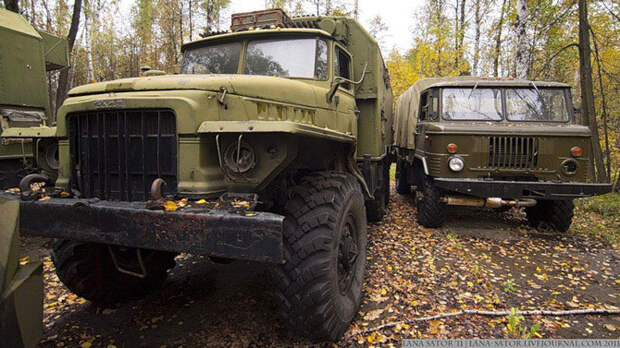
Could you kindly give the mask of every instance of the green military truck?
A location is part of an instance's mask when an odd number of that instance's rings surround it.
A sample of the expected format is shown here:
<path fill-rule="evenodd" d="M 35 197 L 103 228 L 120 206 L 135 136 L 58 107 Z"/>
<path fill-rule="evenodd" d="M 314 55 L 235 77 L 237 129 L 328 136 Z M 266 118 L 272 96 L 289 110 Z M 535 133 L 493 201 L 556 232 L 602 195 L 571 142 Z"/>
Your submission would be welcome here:
<path fill-rule="evenodd" d="M 53 138 L 56 130 L 48 124 L 51 113 L 46 72 L 68 67 L 67 40 L 37 30 L 20 15 L 0 8 L 0 131 L 2 135 L 0 147 L 0 189 L 16 187 L 23 176 L 32 173 L 40 173 L 55 179 L 58 164 L 57 153 L 57 143 Z"/>
<path fill-rule="evenodd" d="M 524 206 L 530 225 L 566 232 L 570 226 L 573 215 L 573 199 L 610 192 L 609 184 L 592 183 L 592 154 L 590 129 L 578 123 L 574 116 L 569 86 L 564 83 L 514 80 L 493 80 L 471 77 L 454 78 L 436 78 L 419 80 L 398 99 L 395 120 L 394 150 L 397 154 L 397 193 L 408 194 L 412 186 L 416 186 L 418 223 L 426 227 L 440 227 L 444 221 L 446 205 L 458 205 L 499 208 Z"/>
<path fill-rule="evenodd" d="M 212 256 L 215 261 L 230 259 L 251 260 L 272 263 L 277 297 L 284 320 L 299 332 L 316 339 L 336 340 L 344 333 L 360 305 L 366 256 L 367 219 L 382 219 L 388 199 L 392 109 L 393 101 L 388 74 L 376 41 L 353 19 L 341 17 L 307 17 L 291 19 L 280 9 L 233 15 L 231 31 L 211 35 L 182 47 L 184 61 L 181 74 L 158 76 L 159 72 L 139 77 L 86 85 L 72 89 L 58 113 L 59 173 L 51 199 L 22 201 L 22 232 L 57 238 L 52 257 L 59 277 L 73 292 L 94 302 L 109 303 L 139 296 L 161 284 L 179 251 Z"/>

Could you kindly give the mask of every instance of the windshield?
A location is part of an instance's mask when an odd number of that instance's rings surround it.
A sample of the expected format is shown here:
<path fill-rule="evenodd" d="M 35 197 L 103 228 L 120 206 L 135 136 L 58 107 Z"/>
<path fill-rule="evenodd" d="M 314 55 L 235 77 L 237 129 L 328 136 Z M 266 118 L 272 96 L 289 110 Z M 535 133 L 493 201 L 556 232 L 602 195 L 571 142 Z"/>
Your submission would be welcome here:
<path fill-rule="evenodd" d="M 184 58 L 181 74 L 233 74 L 237 73 L 239 59 L 242 47 L 242 42 L 235 42 L 231 43 L 218 44 L 204 47 L 188 49 L 184 52 Z"/>
<path fill-rule="evenodd" d="M 301 39 L 290 39 L 258 40 L 250 41 L 248 45 L 245 73 L 252 75 L 261 75 L 285 77 L 314 78 L 322 80 L 327 79 L 327 45 L 325 41 L 312 38 L 303 38 Z"/>
<path fill-rule="evenodd" d="M 508 120 L 515 121 L 568 121 L 568 115 L 564 90 L 560 89 L 539 88 L 539 89 L 522 88 L 520 89 L 506 89 L 506 108 Z"/>
<path fill-rule="evenodd" d="M 467 120 L 498 121 L 502 119 L 501 91 L 499 89 L 483 88 L 447 88 L 443 90 L 443 102 L 442 118 L 446 120 Z"/>

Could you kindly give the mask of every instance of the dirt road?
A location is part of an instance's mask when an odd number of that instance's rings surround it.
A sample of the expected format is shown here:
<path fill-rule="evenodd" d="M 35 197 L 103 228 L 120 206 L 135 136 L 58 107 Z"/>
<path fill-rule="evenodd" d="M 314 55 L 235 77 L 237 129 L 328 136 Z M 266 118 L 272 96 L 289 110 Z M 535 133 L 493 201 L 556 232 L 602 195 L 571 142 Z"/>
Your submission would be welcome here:
<path fill-rule="evenodd" d="M 466 309 L 505 310 L 512 308 L 553 310 L 587 308 L 620 308 L 618 252 L 601 241 L 573 234 L 559 235 L 538 234 L 524 225 L 524 218 L 518 210 L 504 213 L 467 209 L 451 209 L 446 227 L 439 229 L 423 229 L 415 223 L 415 210 L 412 197 L 402 197 L 393 193 L 389 214 L 382 223 L 371 226 L 364 303 L 341 345 L 399 344 L 402 338 L 464 338 L 487 337 L 506 338 L 531 332 L 531 326 L 540 325 L 533 337 L 619 338 L 620 316 L 528 317 L 518 323 L 522 333 L 508 332 L 506 318 L 467 316 L 394 327 L 360 334 L 356 333 L 384 324 L 409 318 Z M 270 296 L 270 284 L 266 265 L 244 262 L 216 265 L 204 257 L 181 255 L 165 288 L 141 300 L 118 305 L 113 308 L 100 308 L 70 293 L 56 278 L 43 239 L 24 239 L 25 252 L 32 257 L 43 256 L 45 265 L 45 332 L 40 347 L 130 347 L 277 346 L 306 345 L 310 343 L 295 336 L 276 319 L 276 307 Z"/>

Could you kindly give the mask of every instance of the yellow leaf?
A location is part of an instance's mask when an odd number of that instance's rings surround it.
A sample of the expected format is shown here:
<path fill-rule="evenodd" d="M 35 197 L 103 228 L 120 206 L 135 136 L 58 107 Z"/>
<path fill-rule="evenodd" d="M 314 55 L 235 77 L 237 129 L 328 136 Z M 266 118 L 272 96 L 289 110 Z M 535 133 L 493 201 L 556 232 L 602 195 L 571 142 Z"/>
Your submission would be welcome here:
<path fill-rule="evenodd" d="M 164 203 L 164 207 L 165 211 L 176 211 L 178 208 L 177 204 L 173 201 L 167 201 Z"/>
<path fill-rule="evenodd" d="M 381 289 L 381 293 L 382 295 L 386 295 L 387 293 L 386 289 Z"/>
<path fill-rule="evenodd" d="M 245 216 L 249 217 L 256 216 L 256 213 L 246 213 Z"/>
<path fill-rule="evenodd" d="M 92 344 L 91 342 L 85 342 L 81 344 L 81 347 L 84 348 L 89 348 L 93 345 Z"/>
<path fill-rule="evenodd" d="M 67 192 L 63 191 L 59 194 L 61 198 L 65 198 L 70 196 L 71 195 Z"/>
<path fill-rule="evenodd" d="M 473 287 L 473 283 L 470 281 L 468 281 L 467 284 L 469 287 Z"/>
<path fill-rule="evenodd" d="M 194 203 L 197 204 L 202 205 L 206 204 L 206 200 L 202 199 L 199 200 Z"/>
<path fill-rule="evenodd" d="M 456 286 L 459 284 L 455 281 L 452 281 L 451 284 L 452 286 Z"/>
<path fill-rule="evenodd" d="M 28 256 L 26 256 L 19 259 L 20 266 L 21 265 L 25 265 L 29 263 L 30 259 Z"/>
<path fill-rule="evenodd" d="M 392 268 L 389 264 L 386 268 L 387 271 L 390 272 L 392 271 Z"/>
<path fill-rule="evenodd" d="M 376 338 L 376 332 L 373 332 L 369 337 L 368 335 L 367 340 L 370 344 L 371 343 L 375 342 Z"/>

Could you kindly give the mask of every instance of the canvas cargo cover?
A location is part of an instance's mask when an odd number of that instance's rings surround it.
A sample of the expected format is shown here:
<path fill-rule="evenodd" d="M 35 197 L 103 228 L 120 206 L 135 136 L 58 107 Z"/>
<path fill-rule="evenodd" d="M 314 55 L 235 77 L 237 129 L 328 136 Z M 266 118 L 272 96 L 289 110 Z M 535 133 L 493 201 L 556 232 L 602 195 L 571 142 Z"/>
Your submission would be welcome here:
<path fill-rule="evenodd" d="M 453 77 L 431 78 L 421 79 L 416 82 L 398 98 L 395 114 L 394 123 L 394 145 L 398 147 L 413 149 L 415 148 L 415 138 L 414 134 L 416 126 L 420 95 L 425 90 L 432 87 L 471 87 L 475 86 L 530 87 L 534 84 L 537 87 L 552 87 L 569 88 L 570 86 L 566 84 L 558 82 L 535 81 L 506 79 L 488 79 L 477 77 L 465 76 L 467 77 Z"/>

